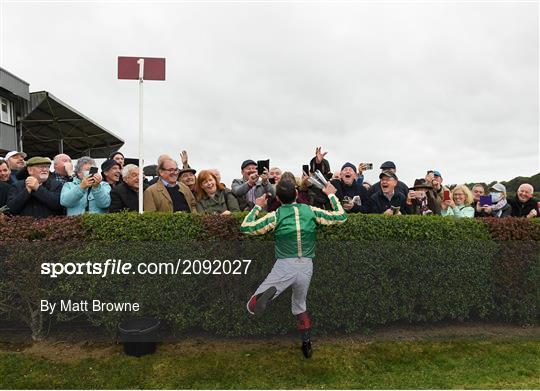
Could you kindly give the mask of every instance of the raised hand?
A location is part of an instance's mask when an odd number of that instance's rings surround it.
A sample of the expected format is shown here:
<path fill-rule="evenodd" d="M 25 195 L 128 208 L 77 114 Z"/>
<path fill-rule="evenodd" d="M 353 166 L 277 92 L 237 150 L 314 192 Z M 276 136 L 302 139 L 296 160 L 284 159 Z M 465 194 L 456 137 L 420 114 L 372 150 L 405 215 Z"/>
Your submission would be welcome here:
<path fill-rule="evenodd" d="M 187 168 L 188 166 L 188 154 L 186 150 L 183 150 L 180 155 L 183 166 L 183 168 Z"/>
<path fill-rule="evenodd" d="M 321 163 L 328 152 L 322 152 L 322 147 L 317 147 L 315 153 L 316 159 L 316 163 L 319 164 Z"/>

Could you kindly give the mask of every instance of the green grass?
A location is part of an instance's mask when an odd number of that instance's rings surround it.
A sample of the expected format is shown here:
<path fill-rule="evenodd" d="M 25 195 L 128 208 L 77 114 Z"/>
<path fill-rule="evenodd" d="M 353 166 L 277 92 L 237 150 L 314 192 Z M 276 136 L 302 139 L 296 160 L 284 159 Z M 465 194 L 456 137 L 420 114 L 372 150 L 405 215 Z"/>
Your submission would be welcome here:
<path fill-rule="evenodd" d="M 386 341 L 378 342 L 338 341 L 322 341 L 314 346 L 315 352 L 312 360 L 304 360 L 297 346 L 287 342 L 283 343 L 209 344 L 184 348 L 180 346 L 161 346 L 156 354 L 137 359 L 123 355 L 118 349 L 102 358 L 83 357 L 77 360 L 62 361 L 40 358 L 28 353 L 0 350 L 0 388 L 94 389 L 139 388 L 153 389 L 157 388 L 250 389 L 256 388 L 319 389 L 323 388 L 406 389 L 474 388 L 479 389 L 540 389 L 540 342 L 536 340 L 487 341 L 481 340 L 398 342 Z"/>

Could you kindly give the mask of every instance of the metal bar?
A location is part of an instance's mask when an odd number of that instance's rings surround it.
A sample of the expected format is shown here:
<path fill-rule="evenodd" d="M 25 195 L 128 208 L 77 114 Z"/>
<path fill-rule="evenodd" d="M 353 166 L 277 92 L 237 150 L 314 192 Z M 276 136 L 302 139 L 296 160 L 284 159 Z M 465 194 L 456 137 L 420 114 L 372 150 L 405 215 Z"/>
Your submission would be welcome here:
<path fill-rule="evenodd" d="M 139 190 L 138 194 L 139 208 L 139 213 L 142 214 L 143 212 L 143 168 L 144 167 L 143 160 L 143 93 L 144 59 L 140 59 L 136 62 L 139 64 L 139 147 L 138 151 L 139 155 Z"/>

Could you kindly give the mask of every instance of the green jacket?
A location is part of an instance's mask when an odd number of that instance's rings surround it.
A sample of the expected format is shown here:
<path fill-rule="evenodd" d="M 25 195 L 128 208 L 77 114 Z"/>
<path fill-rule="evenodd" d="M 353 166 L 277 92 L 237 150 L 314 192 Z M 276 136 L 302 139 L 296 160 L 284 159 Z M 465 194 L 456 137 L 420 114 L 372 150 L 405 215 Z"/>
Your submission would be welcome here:
<path fill-rule="evenodd" d="M 197 202 L 196 208 L 198 213 L 221 213 L 227 210 L 234 212 L 239 212 L 240 210 L 238 202 L 236 198 L 228 188 L 223 190 L 217 190 L 217 191 L 213 198 L 211 198 L 206 194 L 201 200 Z"/>
<path fill-rule="evenodd" d="M 308 205 L 295 203 L 283 205 L 274 212 L 267 213 L 263 218 L 255 219 L 262 208 L 256 205 L 245 218 L 241 225 L 241 232 L 250 235 L 260 235 L 275 229 L 275 249 L 276 259 L 303 257 L 311 258 L 315 257 L 315 248 L 317 225 L 327 225 L 343 223 L 348 218 L 335 194 L 330 194 L 329 198 L 333 211 L 328 211 Z"/>

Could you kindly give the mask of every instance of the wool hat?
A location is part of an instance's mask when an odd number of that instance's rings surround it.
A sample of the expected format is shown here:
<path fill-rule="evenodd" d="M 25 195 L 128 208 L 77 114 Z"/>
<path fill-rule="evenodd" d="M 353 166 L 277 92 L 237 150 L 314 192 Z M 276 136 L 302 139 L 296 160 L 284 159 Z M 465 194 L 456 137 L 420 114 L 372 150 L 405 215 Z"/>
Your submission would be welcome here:
<path fill-rule="evenodd" d="M 348 162 L 347 162 L 342 166 L 341 170 L 346 169 L 344 168 L 349 167 L 356 173 L 357 173 L 357 169 L 356 168 L 352 163 Z"/>
<path fill-rule="evenodd" d="M 109 170 L 115 165 L 116 165 L 120 168 L 121 168 L 119 163 L 112 159 L 107 159 L 101 164 L 101 168 L 102 172 L 105 172 Z"/>
<path fill-rule="evenodd" d="M 41 157 L 37 156 L 39 157 L 33 157 L 28 160 L 26 166 L 29 167 L 37 165 L 45 165 L 45 164 L 49 165 L 51 164 L 51 160 L 49 158 L 45 157 Z"/>
<path fill-rule="evenodd" d="M 380 169 L 386 170 L 389 169 L 396 169 L 395 163 L 391 161 L 387 161 L 381 164 Z"/>

